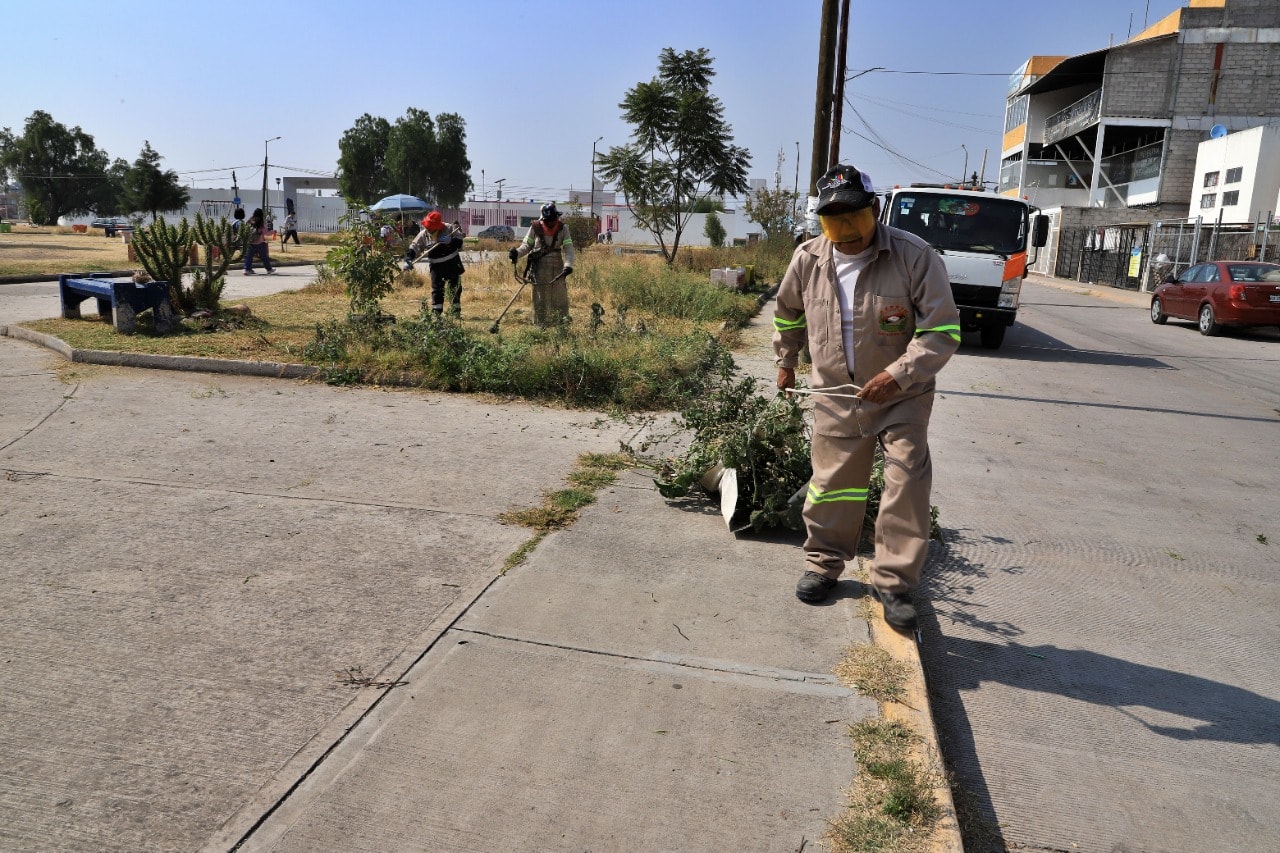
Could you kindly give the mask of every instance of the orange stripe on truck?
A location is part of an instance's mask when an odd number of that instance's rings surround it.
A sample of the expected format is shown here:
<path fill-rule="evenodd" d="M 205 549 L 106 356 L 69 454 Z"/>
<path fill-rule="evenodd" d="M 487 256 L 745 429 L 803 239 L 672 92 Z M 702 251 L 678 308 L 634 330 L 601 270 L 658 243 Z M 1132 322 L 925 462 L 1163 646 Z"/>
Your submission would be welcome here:
<path fill-rule="evenodd" d="M 1007 260 L 1005 264 L 1002 279 L 1006 281 L 1012 278 L 1025 276 L 1027 264 L 1027 253 L 1024 251 L 1014 255 Z"/>

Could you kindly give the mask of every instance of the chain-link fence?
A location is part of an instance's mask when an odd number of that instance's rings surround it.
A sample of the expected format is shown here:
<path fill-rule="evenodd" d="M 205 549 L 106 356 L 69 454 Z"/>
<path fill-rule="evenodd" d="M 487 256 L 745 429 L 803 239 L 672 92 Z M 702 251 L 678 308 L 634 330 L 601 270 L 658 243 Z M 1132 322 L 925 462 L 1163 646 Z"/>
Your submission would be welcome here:
<path fill-rule="evenodd" d="M 1066 228 L 1058 236 L 1058 250 L 1054 274 L 1058 277 L 1125 289 L 1151 291 L 1167 278 L 1176 275 L 1193 264 L 1208 260 L 1268 260 L 1280 263 L 1280 224 L 1263 225 L 1272 218 L 1270 214 L 1251 225 L 1226 225 L 1196 220 L 1133 225 Z"/>

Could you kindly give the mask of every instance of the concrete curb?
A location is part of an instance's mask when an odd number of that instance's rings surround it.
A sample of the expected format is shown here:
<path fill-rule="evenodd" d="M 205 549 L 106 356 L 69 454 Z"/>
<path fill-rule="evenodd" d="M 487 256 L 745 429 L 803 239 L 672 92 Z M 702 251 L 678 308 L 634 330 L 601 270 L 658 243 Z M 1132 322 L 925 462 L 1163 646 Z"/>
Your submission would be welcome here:
<path fill-rule="evenodd" d="M 907 697 L 901 702 L 885 702 L 881 703 L 882 717 L 887 721 L 901 723 L 920 736 L 921 740 L 913 750 L 913 757 L 932 775 L 943 782 L 934 791 L 936 800 L 943 813 L 933 832 L 929 849 L 933 853 L 964 853 L 964 846 L 930 703 L 916 635 L 907 635 L 893 629 L 884 621 L 881 608 L 873 604 L 868 607 L 868 624 L 873 645 L 886 651 L 893 659 L 907 665 L 908 672 L 904 688 Z M 871 566 L 868 558 L 858 557 L 862 575 L 869 575 Z"/>
<path fill-rule="evenodd" d="M 75 349 L 56 337 L 14 325 L 0 326 L 0 335 L 28 341 L 49 349 L 72 362 L 143 368 L 294 379 L 308 379 L 321 376 L 324 372 L 318 367 L 290 363 L 249 361 L 188 356 L 169 356 L 122 352 Z"/>

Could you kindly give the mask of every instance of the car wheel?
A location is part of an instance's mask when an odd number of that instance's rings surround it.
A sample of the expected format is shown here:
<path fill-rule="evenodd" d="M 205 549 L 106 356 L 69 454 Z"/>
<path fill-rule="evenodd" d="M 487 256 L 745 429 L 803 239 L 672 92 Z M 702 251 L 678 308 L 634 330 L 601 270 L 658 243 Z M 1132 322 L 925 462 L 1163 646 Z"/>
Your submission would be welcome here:
<path fill-rule="evenodd" d="M 1158 325 L 1164 325 L 1169 317 L 1164 313 L 1162 303 L 1159 297 L 1153 297 L 1150 308 L 1150 316 L 1151 322 Z"/>
<path fill-rule="evenodd" d="M 1207 336 L 1217 336 L 1221 331 L 1222 327 L 1216 322 L 1212 305 L 1207 303 L 1200 308 L 1198 323 L 1198 328 L 1201 334 Z"/>

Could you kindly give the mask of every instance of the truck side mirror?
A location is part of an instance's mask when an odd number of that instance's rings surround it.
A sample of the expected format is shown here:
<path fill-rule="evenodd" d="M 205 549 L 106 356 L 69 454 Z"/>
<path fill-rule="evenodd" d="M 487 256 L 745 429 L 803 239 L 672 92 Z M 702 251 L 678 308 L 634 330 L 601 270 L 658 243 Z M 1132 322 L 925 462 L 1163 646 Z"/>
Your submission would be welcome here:
<path fill-rule="evenodd" d="M 1034 217 L 1033 230 L 1033 236 L 1032 245 L 1037 248 L 1045 246 L 1048 242 L 1049 222 L 1049 217 L 1042 215 L 1037 215 Z"/>

